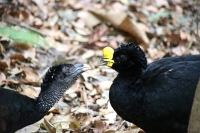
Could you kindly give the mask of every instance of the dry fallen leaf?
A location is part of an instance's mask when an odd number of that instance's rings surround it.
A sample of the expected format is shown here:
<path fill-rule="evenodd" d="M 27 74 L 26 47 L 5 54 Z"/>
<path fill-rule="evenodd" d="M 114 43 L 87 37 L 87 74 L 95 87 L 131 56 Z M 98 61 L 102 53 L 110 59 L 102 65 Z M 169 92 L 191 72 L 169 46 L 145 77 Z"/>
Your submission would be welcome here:
<path fill-rule="evenodd" d="M 108 29 L 105 25 L 103 25 L 101 26 L 95 30 L 93 34 L 92 33 L 89 39 L 89 42 L 88 43 L 90 44 L 100 40 L 101 37 L 105 34 L 106 34 L 106 33 Z"/>
<path fill-rule="evenodd" d="M 116 130 L 108 129 L 103 132 L 104 133 L 116 133 Z"/>
<path fill-rule="evenodd" d="M 43 123 L 45 127 L 49 133 L 56 133 L 56 129 L 54 125 L 52 125 L 49 121 L 44 118 L 44 122 Z"/>
<path fill-rule="evenodd" d="M 182 40 L 186 40 L 190 41 L 191 39 L 191 35 L 188 33 L 186 33 L 182 31 L 180 31 L 180 37 Z"/>
<path fill-rule="evenodd" d="M 4 70 L 10 66 L 10 60 L 8 59 L 6 60 L 1 60 L 0 63 L 0 70 Z"/>
<path fill-rule="evenodd" d="M 86 106 L 87 108 L 88 106 L 87 93 L 86 94 L 85 86 L 82 86 L 81 97 L 83 100 Z"/>
<path fill-rule="evenodd" d="M 27 60 L 26 59 L 23 54 L 19 53 L 17 53 L 10 56 L 11 59 L 15 59 L 23 62 L 23 61 Z"/>
<path fill-rule="evenodd" d="M 0 86 L 2 82 L 2 81 L 6 80 L 6 77 L 4 73 L 0 72 Z"/>
<path fill-rule="evenodd" d="M 39 78 L 39 76 L 37 72 L 33 69 L 29 67 L 25 66 L 24 66 L 22 67 L 21 67 L 25 74 L 25 79 L 28 81 L 33 82 L 38 80 Z"/>
<path fill-rule="evenodd" d="M 142 129 L 138 128 L 133 128 L 135 129 L 131 129 L 127 131 L 122 132 L 124 133 L 145 133 Z"/>
<path fill-rule="evenodd" d="M 107 100 L 105 98 L 101 98 L 97 100 L 96 103 L 100 106 L 102 106 L 106 104 Z"/>
<path fill-rule="evenodd" d="M 187 49 L 183 46 L 179 46 L 172 48 L 172 52 L 178 56 L 181 56 L 185 54 L 183 53 L 185 53 Z"/>
<path fill-rule="evenodd" d="M 111 81 L 104 81 L 100 82 L 97 88 L 97 90 L 110 90 L 110 87 L 113 82 Z"/>
<path fill-rule="evenodd" d="M 138 24 L 133 20 L 131 20 L 125 12 L 115 13 L 111 11 L 107 11 L 102 9 L 103 10 L 91 10 L 89 11 L 100 17 L 108 21 L 112 24 L 113 24 L 113 26 L 117 28 L 125 31 L 132 35 L 135 39 L 138 39 L 141 44 L 144 48 L 145 49 L 147 49 L 149 45 L 149 40 L 146 35 L 144 31 L 138 28 Z"/>
<path fill-rule="evenodd" d="M 37 91 L 33 89 L 35 88 L 25 85 L 22 86 L 21 84 L 22 88 L 23 88 L 21 92 L 19 93 L 22 94 L 34 99 L 37 98 L 39 93 L 35 92 Z"/>
<path fill-rule="evenodd" d="M 53 113 L 49 113 L 48 115 L 44 116 L 44 120 L 45 118 L 48 122 L 49 121 L 53 118 Z"/>
<path fill-rule="evenodd" d="M 103 122 L 99 119 L 98 119 L 94 121 L 95 128 L 95 132 L 99 132 L 100 133 L 104 130 L 105 126 Z"/>
<path fill-rule="evenodd" d="M 58 125 L 57 125 L 56 129 L 56 133 L 63 133 L 62 129 L 62 125 L 60 124 Z"/>
<path fill-rule="evenodd" d="M 72 121 L 71 123 L 70 121 L 69 128 L 72 129 L 74 131 L 80 131 L 81 129 L 81 125 L 79 121 Z"/>
<path fill-rule="evenodd" d="M 165 54 L 163 51 L 158 51 L 158 49 L 154 48 L 149 48 L 147 49 L 149 54 L 151 58 L 155 60 L 158 59 L 162 58 Z"/>
<path fill-rule="evenodd" d="M 68 129 L 71 122 L 75 120 L 74 119 L 72 116 L 68 115 L 55 115 L 50 121 L 53 126 L 54 124 L 54 127 L 56 127 L 61 123 L 63 129 Z"/>
<path fill-rule="evenodd" d="M 156 3 L 157 7 L 161 7 L 164 6 L 168 8 L 169 6 L 169 4 L 167 0 L 156 0 Z"/>

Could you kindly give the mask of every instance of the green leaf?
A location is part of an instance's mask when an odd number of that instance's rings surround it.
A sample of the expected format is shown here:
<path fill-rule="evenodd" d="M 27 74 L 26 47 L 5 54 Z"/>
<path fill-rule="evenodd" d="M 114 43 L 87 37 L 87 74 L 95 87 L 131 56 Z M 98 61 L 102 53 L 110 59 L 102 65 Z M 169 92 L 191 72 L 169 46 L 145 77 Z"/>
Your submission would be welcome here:
<path fill-rule="evenodd" d="M 161 11 L 163 12 L 159 12 L 155 14 L 153 14 L 150 18 L 151 23 L 152 22 L 156 22 L 157 21 L 162 17 L 167 17 L 175 13 L 171 11 Z"/>
<path fill-rule="evenodd" d="M 44 37 L 42 36 L 38 33 L 34 31 L 26 29 L 27 28 L 23 28 L 19 26 L 11 26 L 4 24 L 0 24 L 0 36 L 7 37 L 11 39 L 15 42 L 23 44 L 27 44 L 34 45 L 41 47 L 43 47 L 47 45 L 48 45 L 48 44 Z"/>
<path fill-rule="evenodd" d="M 13 90 L 8 86 L 7 85 L 3 87 L 6 89 Z"/>
<path fill-rule="evenodd" d="M 7 72 L 13 77 L 18 74 L 24 71 L 21 69 L 19 70 L 11 70 Z"/>

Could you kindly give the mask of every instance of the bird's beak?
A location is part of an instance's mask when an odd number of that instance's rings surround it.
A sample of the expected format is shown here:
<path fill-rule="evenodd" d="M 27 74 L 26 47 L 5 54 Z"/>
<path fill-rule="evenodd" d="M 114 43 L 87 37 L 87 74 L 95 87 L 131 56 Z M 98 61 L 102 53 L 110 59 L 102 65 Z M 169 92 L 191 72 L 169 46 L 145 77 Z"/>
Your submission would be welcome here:
<path fill-rule="evenodd" d="M 75 70 L 74 71 L 78 73 L 82 73 L 92 68 L 87 64 L 75 64 L 74 67 L 75 65 Z"/>
<path fill-rule="evenodd" d="M 83 64 L 83 65 L 82 69 L 84 73 L 86 71 L 92 68 L 87 64 Z"/>

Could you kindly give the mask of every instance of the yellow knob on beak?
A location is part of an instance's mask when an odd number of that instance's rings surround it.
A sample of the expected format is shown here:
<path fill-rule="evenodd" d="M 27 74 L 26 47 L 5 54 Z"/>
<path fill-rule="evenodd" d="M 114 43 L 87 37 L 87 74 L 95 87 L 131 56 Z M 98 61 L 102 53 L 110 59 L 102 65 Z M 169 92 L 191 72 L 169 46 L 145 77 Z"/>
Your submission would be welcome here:
<path fill-rule="evenodd" d="M 106 47 L 103 49 L 103 53 L 104 61 L 107 62 L 107 66 L 112 67 L 112 66 L 114 62 L 114 60 L 112 60 L 114 52 L 114 50 L 110 47 Z"/>

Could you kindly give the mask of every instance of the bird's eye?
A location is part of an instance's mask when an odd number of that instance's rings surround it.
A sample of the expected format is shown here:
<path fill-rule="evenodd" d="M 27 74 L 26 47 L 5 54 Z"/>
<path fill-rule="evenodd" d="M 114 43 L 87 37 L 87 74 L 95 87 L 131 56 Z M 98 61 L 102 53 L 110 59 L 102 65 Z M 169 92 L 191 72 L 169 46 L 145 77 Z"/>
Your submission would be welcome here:
<path fill-rule="evenodd" d="M 120 60 L 123 61 L 127 59 L 127 56 L 122 54 L 120 57 Z"/>
<path fill-rule="evenodd" d="M 71 70 L 70 69 L 69 67 L 66 67 L 66 70 L 67 72 Z"/>

